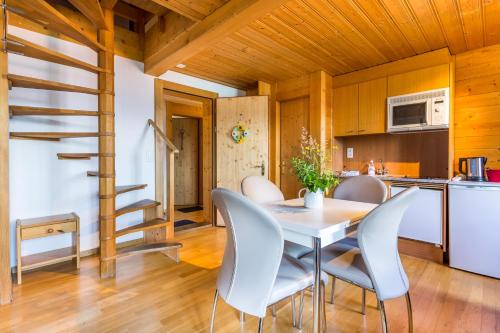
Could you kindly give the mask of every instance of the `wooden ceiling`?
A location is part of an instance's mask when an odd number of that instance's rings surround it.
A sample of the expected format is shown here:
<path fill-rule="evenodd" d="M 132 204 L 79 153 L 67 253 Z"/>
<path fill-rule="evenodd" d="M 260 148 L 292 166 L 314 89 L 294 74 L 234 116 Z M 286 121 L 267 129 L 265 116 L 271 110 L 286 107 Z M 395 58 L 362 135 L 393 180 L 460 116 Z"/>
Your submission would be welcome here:
<path fill-rule="evenodd" d="M 187 68 L 173 68 L 171 63 L 165 68 L 231 85 L 240 88 L 250 87 L 258 80 L 270 82 L 287 79 L 323 69 L 334 76 L 446 47 L 454 54 L 500 42 L 500 0 L 286 0 L 263 16 L 227 33 L 223 38 L 214 38 L 212 42 L 198 45 L 196 54 L 188 52 L 182 62 Z M 199 19 L 208 20 L 219 5 L 223 6 L 226 1 L 153 0 L 156 4 L 163 2 L 185 6 L 174 11 L 183 15 L 187 7 L 199 13 Z M 146 58 L 146 68 L 150 67 L 150 60 Z M 132 2 L 145 0 L 125 0 Z"/>
<path fill-rule="evenodd" d="M 198 21 L 203 19 L 212 13 L 218 8 L 228 1 L 226 0 L 121 0 L 124 2 L 139 8 L 154 15 L 163 15 L 169 10 L 176 12 L 195 21 Z"/>

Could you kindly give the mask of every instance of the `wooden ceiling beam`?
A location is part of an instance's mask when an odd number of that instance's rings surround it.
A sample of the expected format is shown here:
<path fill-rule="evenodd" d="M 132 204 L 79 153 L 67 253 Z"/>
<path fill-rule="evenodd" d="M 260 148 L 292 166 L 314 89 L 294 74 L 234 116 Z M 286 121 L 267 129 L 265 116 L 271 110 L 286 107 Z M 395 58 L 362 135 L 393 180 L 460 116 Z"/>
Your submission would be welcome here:
<path fill-rule="evenodd" d="M 69 2 L 94 24 L 97 28 L 102 29 L 108 29 L 104 20 L 104 16 L 99 0 L 69 0 Z"/>
<path fill-rule="evenodd" d="M 171 42 L 164 45 L 159 45 L 156 52 L 145 59 L 145 73 L 158 76 L 207 48 L 212 46 L 216 43 L 255 20 L 270 12 L 288 0 L 231 0 L 201 21 L 194 24 L 188 29 L 182 32 L 174 38 Z M 145 42 L 148 43 L 148 37 Z"/>
<path fill-rule="evenodd" d="M 174 3 L 174 1 L 170 0 L 151 0 L 155 3 L 159 5 L 177 13 L 190 19 L 194 21 L 200 21 L 205 18 L 205 15 L 193 9 L 186 5 L 183 5 L 178 3 Z"/>
<path fill-rule="evenodd" d="M 39 24 L 48 29 L 65 35 L 97 51 L 106 49 L 105 47 L 96 40 L 96 37 L 83 30 L 80 26 L 72 21 L 47 2 L 43 0 L 32 0 L 28 1 L 20 0 L 9 0 L 9 4 L 8 9 L 21 16 Z"/>
<path fill-rule="evenodd" d="M 118 0 L 101 0 L 100 3 L 101 7 L 104 8 L 109 9 L 113 9 L 113 7 L 117 4 Z"/>

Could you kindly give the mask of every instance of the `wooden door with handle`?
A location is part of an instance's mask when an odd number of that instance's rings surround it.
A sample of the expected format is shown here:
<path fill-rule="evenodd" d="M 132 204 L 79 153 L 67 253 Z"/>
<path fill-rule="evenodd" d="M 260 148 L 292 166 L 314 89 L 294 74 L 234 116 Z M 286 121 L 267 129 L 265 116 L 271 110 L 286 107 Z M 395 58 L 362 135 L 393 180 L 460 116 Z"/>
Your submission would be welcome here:
<path fill-rule="evenodd" d="M 269 145 L 268 128 L 268 96 L 251 96 L 247 97 L 221 98 L 217 99 L 216 110 L 216 187 L 221 187 L 240 192 L 241 188 L 241 182 L 246 176 L 257 175 L 268 178 L 268 149 Z M 224 224 L 218 212 L 215 220 L 217 226 L 223 226 Z"/>

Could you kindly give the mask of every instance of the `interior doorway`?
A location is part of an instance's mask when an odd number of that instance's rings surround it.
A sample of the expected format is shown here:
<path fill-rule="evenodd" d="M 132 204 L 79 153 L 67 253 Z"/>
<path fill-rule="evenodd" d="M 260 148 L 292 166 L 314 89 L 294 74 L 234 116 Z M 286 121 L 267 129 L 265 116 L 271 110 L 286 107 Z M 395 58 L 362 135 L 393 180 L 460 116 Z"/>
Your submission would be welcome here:
<path fill-rule="evenodd" d="M 157 79 L 155 79 L 155 121 L 167 137 L 178 150 L 178 154 L 171 156 L 169 161 L 165 160 L 164 146 L 156 142 L 156 199 L 169 201 L 168 210 L 172 212 L 173 228 L 171 235 L 177 232 L 199 227 L 212 225 L 213 217 L 213 206 L 210 195 L 213 185 L 213 118 L 214 102 L 218 95 L 211 92 Z M 162 169 L 170 169 L 169 165 L 174 166 L 166 180 L 163 174 Z M 165 188 L 170 189 L 171 197 L 167 198 Z"/>

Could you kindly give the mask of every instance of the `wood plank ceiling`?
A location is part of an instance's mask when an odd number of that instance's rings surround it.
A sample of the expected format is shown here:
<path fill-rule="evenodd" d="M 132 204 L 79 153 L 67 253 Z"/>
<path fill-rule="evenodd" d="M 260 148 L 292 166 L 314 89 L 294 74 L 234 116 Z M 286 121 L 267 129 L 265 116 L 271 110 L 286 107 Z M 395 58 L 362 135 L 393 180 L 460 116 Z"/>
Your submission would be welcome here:
<path fill-rule="evenodd" d="M 273 11 L 218 42 L 201 49 L 199 53 L 183 62 L 187 68 L 173 70 L 242 88 L 252 86 L 256 80 L 273 81 L 288 79 L 319 70 L 324 70 L 333 75 L 338 75 L 446 47 L 454 54 L 500 42 L 500 0 L 295 0 L 287 2 Z M 161 4 L 185 16 L 188 11 L 199 20 L 208 15 L 225 2 L 212 0 L 193 1 L 185 0 L 154 0 L 155 5 Z M 147 0 L 125 0 L 132 3 Z"/>

